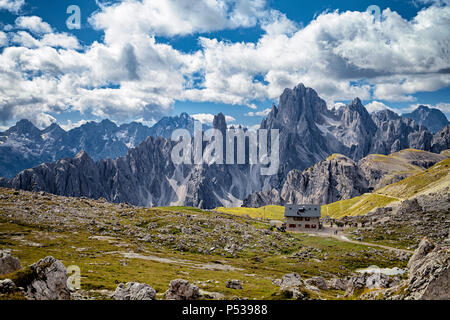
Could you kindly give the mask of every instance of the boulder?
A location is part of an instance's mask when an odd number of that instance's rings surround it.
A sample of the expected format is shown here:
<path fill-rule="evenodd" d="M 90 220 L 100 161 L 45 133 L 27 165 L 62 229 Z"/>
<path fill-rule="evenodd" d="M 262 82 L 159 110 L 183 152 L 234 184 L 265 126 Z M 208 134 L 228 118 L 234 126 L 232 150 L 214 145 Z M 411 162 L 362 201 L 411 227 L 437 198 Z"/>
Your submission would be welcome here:
<path fill-rule="evenodd" d="M 402 202 L 397 212 L 401 214 L 406 213 L 417 212 L 421 212 L 424 210 L 423 209 L 420 205 L 417 199 L 413 199 L 409 200 L 406 200 Z"/>
<path fill-rule="evenodd" d="M 12 256 L 10 251 L 8 250 L 1 250 L 0 253 L 0 275 L 3 275 L 11 273 L 18 270 L 22 268 L 22 266 L 20 260 Z"/>
<path fill-rule="evenodd" d="M 17 290 L 17 288 L 13 281 L 9 279 L 4 279 L 6 280 L 0 280 L 0 294 L 6 294 L 11 293 Z"/>
<path fill-rule="evenodd" d="M 70 292 L 67 283 L 67 274 L 65 266 L 61 262 L 50 256 L 49 256 L 30 266 L 26 273 L 27 273 L 27 280 L 26 293 L 27 297 L 37 300 L 70 300 Z"/>
<path fill-rule="evenodd" d="M 165 300 L 192 300 L 197 298 L 201 295 L 198 287 L 190 284 L 187 280 L 180 279 L 176 279 L 171 281 L 169 288 L 165 293 Z"/>
<path fill-rule="evenodd" d="M 113 299 L 118 300 L 154 300 L 156 296 L 156 291 L 150 286 L 146 284 L 134 282 L 129 282 L 125 284 L 120 283 L 112 296 Z"/>
<path fill-rule="evenodd" d="M 227 288 L 234 289 L 243 289 L 242 282 L 239 280 L 234 280 L 236 279 L 227 281 L 226 286 Z"/>
<path fill-rule="evenodd" d="M 316 287 L 321 290 L 328 290 L 328 287 L 326 281 L 323 277 L 313 277 L 313 278 L 305 280 L 305 282 L 307 285 Z"/>
<path fill-rule="evenodd" d="M 273 283 L 274 284 L 281 287 L 282 290 L 288 288 L 292 288 L 302 286 L 304 286 L 304 283 L 299 274 L 295 273 L 290 273 L 285 275 L 280 279 L 274 280 Z"/>
<path fill-rule="evenodd" d="M 396 282 L 387 275 L 380 273 L 362 273 L 362 274 L 352 277 L 349 279 L 346 292 L 346 296 L 354 294 L 355 290 L 368 288 L 371 289 L 377 289 L 388 288 L 394 285 Z"/>
<path fill-rule="evenodd" d="M 332 278 L 334 279 L 330 279 L 327 283 L 327 287 L 330 289 L 335 290 L 339 290 L 346 291 L 348 286 L 348 280 L 344 279 L 336 278 Z"/>
<path fill-rule="evenodd" d="M 408 263 L 409 273 L 412 274 L 415 272 L 416 267 L 422 263 L 424 259 L 435 247 L 435 246 L 427 237 L 423 238 L 418 247 L 414 252 L 414 253 L 411 257 Z"/>

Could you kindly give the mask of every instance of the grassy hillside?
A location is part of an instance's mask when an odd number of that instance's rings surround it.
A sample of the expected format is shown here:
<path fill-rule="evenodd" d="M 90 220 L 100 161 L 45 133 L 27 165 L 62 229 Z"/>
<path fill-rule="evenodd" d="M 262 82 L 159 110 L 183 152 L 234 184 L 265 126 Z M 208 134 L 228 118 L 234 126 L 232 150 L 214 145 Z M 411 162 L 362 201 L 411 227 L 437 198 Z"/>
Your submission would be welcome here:
<path fill-rule="evenodd" d="M 338 218 L 345 216 L 363 215 L 378 207 L 383 207 L 390 203 L 410 198 L 422 193 L 426 193 L 439 190 L 445 188 L 450 187 L 450 159 L 445 159 L 427 170 L 422 171 L 414 175 L 380 189 L 371 194 L 367 194 L 351 199 L 339 201 L 322 207 L 322 214 L 326 215 L 328 209 L 328 213 L 331 217 Z"/>
<path fill-rule="evenodd" d="M 50 255 L 60 260 L 67 266 L 76 265 L 81 268 L 81 293 L 87 297 L 108 298 L 120 282 L 138 281 L 149 284 L 157 290 L 157 298 L 161 299 L 171 280 L 182 278 L 198 285 L 202 290 L 218 293 L 228 299 L 235 297 L 254 299 L 281 299 L 280 289 L 271 282 L 289 272 L 297 272 L 305 279 L 319 275 L 327 278 L 348 276 L 357 269 L 375 264 L 381 267 L 405 267 L 406 262 L 391 252 L 380 249 L 373 255 L 373 249 L 362 245 L 343 242 L 334 239 L 268 231 L 268 225 L 245 217 L 217 213 L 184 207 L 156 208 L 150 209 L 87 199 L 72 198 L 0 188 L 0 249 L 11 249 L 13 254 L 26 266 Z M 226 281 L 237 278 L 243 282 L 243 290 L 227 289 Z M 344 293 L 332 290 L 320 292 L 320 297 L 328 299 L 336 299 Z M 312 298 L 318 298 L 318 293 L 310 292 Z"/>
<path fill-rule="evenodd" d="M 433 189 L 438 189 L 450 186 L 450 157 L 438 163 L 429 169 L 407 178 L 401 181 L 392 184 L 378 190 L 377 193 L 394 197 L 403 198 L 410 198 L 422 192 L 430 191 Z"/>
<path fill-rule="evenodd" d="M 336 218 L 340 218 L 344 216 L 350 216 L 363 215 L 378 207 L 383 207 L 391 203 L 399 200 L 399 199 L 383 195 L 375 194 L 364 194 L 364 195 L 350 199 L 346 200 L 342 200 L 331 204 L 322 206 L 322 216 L 326 216 L 327 214 L 331 217 Z"/>
<path fill-rule="evenodd" d="M 220 207 L 215 209 L 215 211 L 234 215 L 241 216 L 247 216 L 253 218 L 265 219 L 276 220 L 284 220 L 284 206 L 268 205 L 268 206 L 257 208 L 248 208 L 244 207 L 228 208 Z"/>

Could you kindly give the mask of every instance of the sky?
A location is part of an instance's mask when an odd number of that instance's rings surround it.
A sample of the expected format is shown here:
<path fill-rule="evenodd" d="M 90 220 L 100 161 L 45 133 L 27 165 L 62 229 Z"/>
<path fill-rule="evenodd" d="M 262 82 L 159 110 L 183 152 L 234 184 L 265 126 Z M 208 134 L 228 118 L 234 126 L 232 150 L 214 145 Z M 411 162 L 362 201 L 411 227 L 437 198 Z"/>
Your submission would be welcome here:
<path fill-rule="evenodd" d="M 388 108 L 400 114 L 410 111 L 422 104 L 438 108 L 450 117 L 450 0 L 332 1 L 236 0 L 0 0 L 0 129 L 8 127 L 25 117 L 42 129 L 56 121 L 68 130 L 89 120 L 111 119 L 117 123 L 136 121 L 151 125 L 164 116 L 186 112 L 205 123 L 212 121 L 213 114 L 224 113 L 231 124 L 258 125 L 285 89 L 302 83 L 315 89 L 331 108 L 359 97 L 370 112 Z M 75 22 L 70 5 L 78 5 L 80 26 L 74 29 L 66 21 Z"/>

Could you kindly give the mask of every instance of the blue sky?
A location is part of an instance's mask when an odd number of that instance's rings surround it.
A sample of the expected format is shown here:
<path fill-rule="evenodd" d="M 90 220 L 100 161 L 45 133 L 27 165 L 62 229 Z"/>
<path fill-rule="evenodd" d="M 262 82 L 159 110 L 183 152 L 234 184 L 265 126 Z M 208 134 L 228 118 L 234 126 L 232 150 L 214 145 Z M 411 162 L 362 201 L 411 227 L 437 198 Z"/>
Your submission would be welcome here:
<path fill-rule="evenodd" d="M 291 87 L 300 82 L 314 88 L 330 107 L 336 103 L 346 103 L 358 95 L 370 111 L 388 107 L 400 113 L 410 110 L 420 104 L 436 106 L 450 116 L 449 8 L 448 1 L 414 0 L 358 1 L 218 0 L 215 8 L 202 1 L 177 0 L 129 1 L 59 0 L 3 0 L 0 4 L 0 84 L 0 127 L 9 126 L 19 119 L 27 117 L 42 128 L 54 121 L 70 127 L 81 121 L 109 118 L 119 123 L 137 120 L 150 125 L 163 116 L 186 112 L 204 121 L 210 121 L 211 115 L 222 111 L 236 124 L 257 125 L 285 87 Z M 69 30 L 66 25 L 67 7 L 74 4 L 81 8 L 81 30 Z M 372 5 L 380 7 L 381 17 L 378 21 L 364 12 Z"/>

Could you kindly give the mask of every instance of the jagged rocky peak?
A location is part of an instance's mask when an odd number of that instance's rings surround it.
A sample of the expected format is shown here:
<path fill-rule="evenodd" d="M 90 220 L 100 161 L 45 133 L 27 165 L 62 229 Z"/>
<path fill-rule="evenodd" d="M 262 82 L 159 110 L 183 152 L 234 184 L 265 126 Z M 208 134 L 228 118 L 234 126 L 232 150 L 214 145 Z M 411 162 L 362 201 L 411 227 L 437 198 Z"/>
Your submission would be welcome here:
<path fill-rule="evenodd" d="M 377 111 L 372 113 L 372 118 L 376 123 L 380 123 L 385 121 L 396 120 L 400 119 L 401 118 L 398 114 L 393 111 L 388 109 L 384 109 L 384 110 Z"/>
<path fill-rule="evenodd" d="M 290 124 L 294 124 L 298 122 L 302 119 L 315 122 L 322 111 L 327 111 L 326 102 L 320 98 L 314 89 L 305 86 L 301 83 L 293 89 L 285 89 L 279 100 L 278 112 L 274 112 L 273 116 L 277 118 L 282 123 L 286 125 Z"/>
<path fill-rule="evenodd" d="M 27 135 L 25 134 L 32 135 L 39 135 L 41 131 L 30 121 L 26 119 L 21 119 L 23 120 L 18 121 L 15 126 L 12 127 L 5 132 L 8 134 L 15 133 L 19 135 Z"/>

